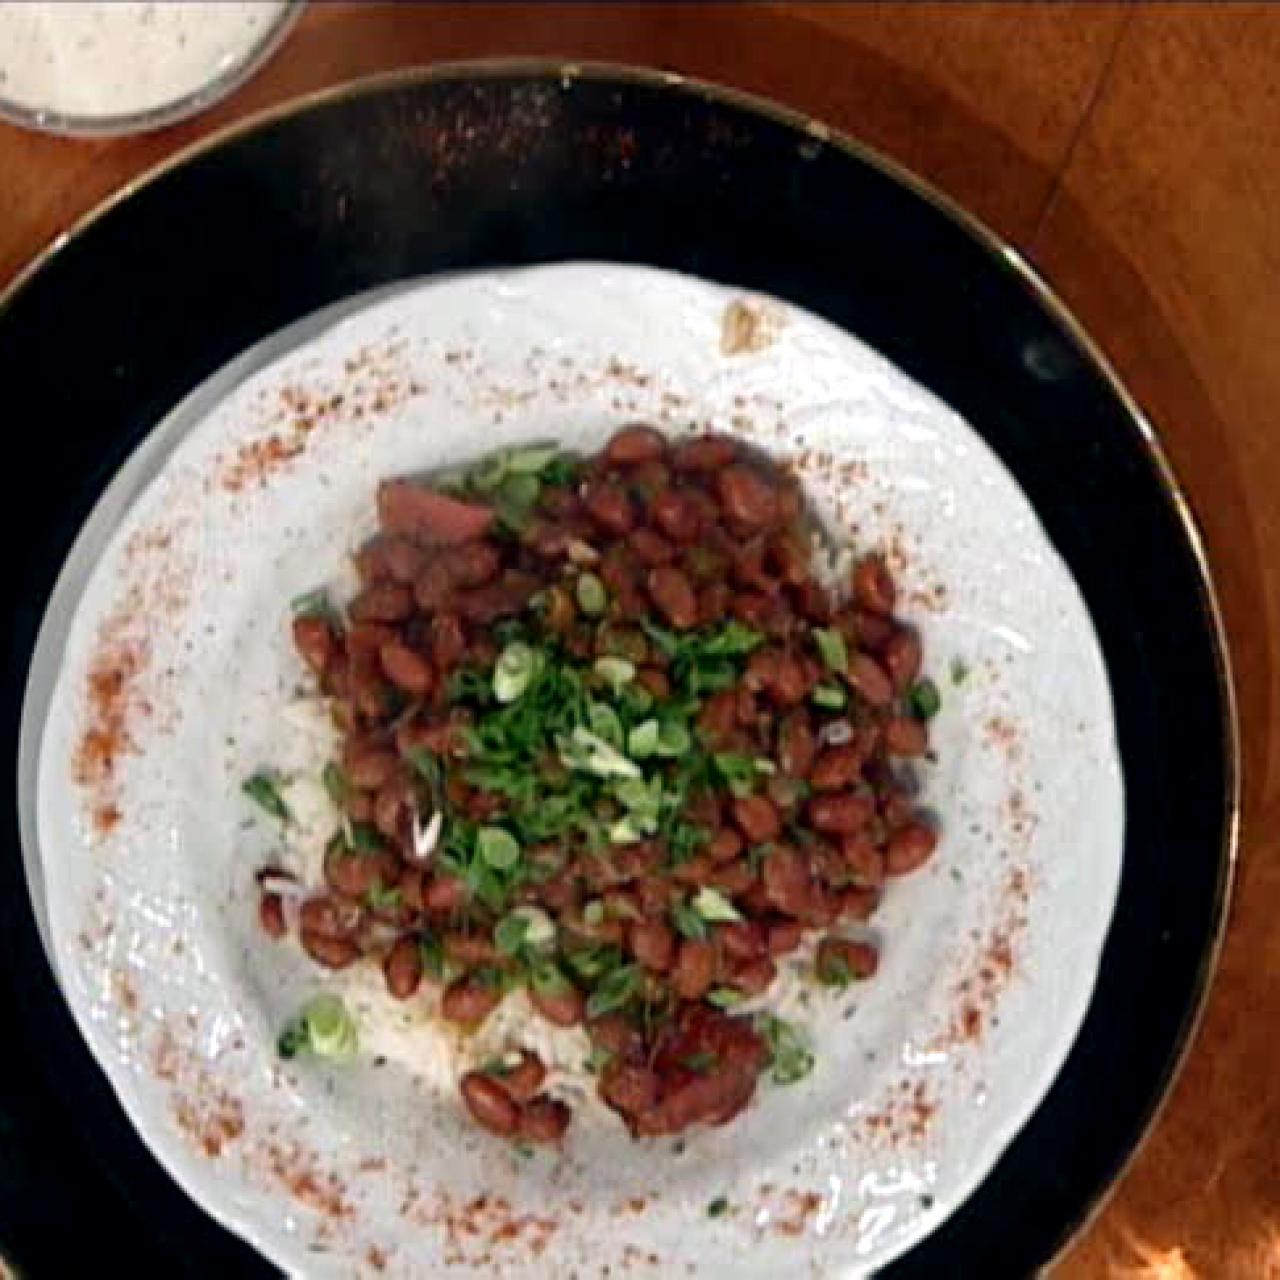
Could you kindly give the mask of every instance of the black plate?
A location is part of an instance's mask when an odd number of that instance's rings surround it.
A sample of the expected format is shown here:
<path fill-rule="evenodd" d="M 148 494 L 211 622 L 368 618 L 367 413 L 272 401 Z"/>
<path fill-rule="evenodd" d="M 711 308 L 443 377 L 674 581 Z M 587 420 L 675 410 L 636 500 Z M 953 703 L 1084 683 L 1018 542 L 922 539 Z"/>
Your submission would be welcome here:
<path fill-rule="evenodd" d="M 1081 587 L 1101 640 L 1112 684 L 1127 791 L 1127 832 L 1120 897 L 1085 1026 L 1053 1089 L 980 1189 L 948 1223 L 886 1271 L 893 1276 L 1024 1274 L 1049 1260 L 1090 1211 L 1142 1138 L 1187 1046 L 1216 952 L 1230 879 L 1238 803 L 1234 720 L 1222 638 L 1198 540 L 1148 427 L 1064 309 L 996 239 L 912 178 L 862 149 L 764 104 L 654 74 L 591 67 L 568 78 L 544 63 L 454 67 L 338 92 L 206 144 L 86 224 L 21 283 L 0 311 L 0 393 L 11 438 L 24 438 L 20 483 L 10 465 L 20 574 L 8 671 L 6 748 L 12 777 L 22 688 L 41 613 L 71 540 L 116 467 L 179 398 L 235 354 L 296 318 L 353 292 L 423 273 L 584 257 L 650 263 L 771 292 L 831 319 L 881 351 L 966 416 L 1018 478 Z M 88 1274 L 103 1263 L 246 1276 L 270 1269 L 178 1192 L 137 1139 L 75 1031 L 35 937 L 13 818 L 0 890 L 6 948 L 0 1064 L 0 1242 L 38 1274 Z"/>

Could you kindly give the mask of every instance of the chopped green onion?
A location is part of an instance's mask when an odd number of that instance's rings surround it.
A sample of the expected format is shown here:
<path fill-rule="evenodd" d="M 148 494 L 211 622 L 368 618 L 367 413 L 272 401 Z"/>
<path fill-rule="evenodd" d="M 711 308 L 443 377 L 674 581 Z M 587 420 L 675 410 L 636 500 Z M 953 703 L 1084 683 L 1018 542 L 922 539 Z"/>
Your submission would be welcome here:
<path fill-rule="evenodd" d="M 476 835 L 476 849 L 484 864 L 497 871 L 511 870 L 520 859 L 520 845 L 512 834 L 503 828 L 490 826 L 480 828 Z"/>
<path fill-rule="evenodd" d="M 660 727 L 657 720 L 651 719 L 643 722 L 632 729 L 628 735 L 627 746 L 630 755 L 638 759 L 644 759 L 656 753 L 660 736 Z"/>
<path fill-rule="evenodd" d="M 637 843 L 644 839 L 654 831 L 642 829 L 653 824 L 647 823 L 633 814 L 617 820 L 609 829 L 609 843 L 623 845 Z"/>
<path fill-rule="evenodd" d="M 506 475 L 498 488 L 496 505 L 502 520 L 509 528 L 519 531 L 525 527 L 541 492 L 541 485 L 537 475 L 514 473 Z"/>
<path fill-rule="evenodd" d="M 594 989 L 586 1004 L 586 1017 L 596 1018 L 620 1008 L 630 1002 L 639 989 L 642 975 L 639 965 L 629 964 L 614 969 L 606 975 Z"/>
<path fill-rule="evenodd" d="M 561 760 L 568 768 L 593 774 L 598 777 L 637 778 L 643 776 L 640 767 L 595 733 L 581 726 L 577 726 L 568 738 L 561 736 L 556 740 Z"/>
<path fill-rule="evenodd" d="M 937 715 L 941 707 L 941 695 L 933 679 L 925 678 L 915 683 L 908 694 L 908 703 L 916 718 L 927 721 Z"/>
<path fill-rule="evenodd" d="M 812 692 L 811 697 L 814 704 L 824 709 L 837 710 L 843 709 L 847 704 L 847 696 L 844 690 L 838 686 L 831 684 L 819 684 Z"/>
<path fill-rule="evenodd" d="M 605 911 L 603 902 L 599 900 L 593 900 L 585 905 L 582 913 L 584 922 L 590 927 L 595 928 L 603 923 L 605 916 Z"/>
<path fill-rule="evenodd" d="M 766 1014 L 757 1019 L 757 1028 L 764 1036 L 771 1052 L 772 1081 L 780 1085 L 792 1084 L 806 1076 L 813 1070 L 814 1057 L 798 1031 L 790 1024 L 775 1016 Z"/>
<path fill-rule="evenodd" d="M 550 962 L 544 962 L 534 967 L 530 975 L 530 984 L 536 993 L 546 996 L 564 995 L 573 986 L 555 964 Z"/>
<path fill-rule="evenodd" d="M 584 573 L 578 577 L 575 592 L 578 604 L 583 613 L 593 617 L 603 613 L 607 605 L 607 596 L 604 585 L 600 578 L 592 573 Z"/>
<path fill-rule="evenodd" d="M 685 937 L 695 940 L 705 940 L 708 933 L 705 920 L 689 902 L 678 901 L 671 907 L 671 916 L 677 931 Z"/>
<path fill-rule="evenodd" d="M 606 656 L 596 659 L 593 669 L 597 675 L 617 691 L 635 679 L 636 666 L 625 658 Z"/>
<path fill-rule="evenodd" d="M 849 666 L 849 659 L 845 640 L 842 634 L 833 628 L 814 629 L 813 637 L 820 656 L 824 664 L 830 671 L 840 674 L 846 673 Z"/>
<path fill-rule="evenodd" d="M 742 1003 L 746 998 L 742 992 L 733 988 L 725 987 L 717 987 L 708 992 L 705 998 L 708 1003 L 723 1010 L 728 1010 Z"/>
<path fill-rule="evenodd" d="M 707 1206 L 706 1212 L 708 1217 L 715 1218 L 722 1216 L 729 1209 L 729 1202 L 725 1197 L 721 1196 L 712 1200 Z"/>
<path fill-rule="evenodd" d="M 243 792 L 268 814 L 284 822 L 290 821 L 291 813 L 280 792 L 278 776 L 264 771 L 259 771 L 248 778 L 242 785 Z"/>
<path fill-rule="evenodd" d="M 675 720 L 664 720 L 660 726 L 656 750 L 659 755 L 667 757 L 678 757 L 688 752 L 692 745 L 692 738 L 687 726 Z"/>
<path fill-rule="evenodd" d="M 325 765 L 321 775 L 322 783 L 327 794 L 334 805 L 340 808 L 344 807 L 350 792 L 350 785 L 343 770 L 336 762 L 330 761 Z"/>
<path fill-rule="evenodd" d="M 505 704 L 514 702 L 524 694 L 534 677 L 538 661 L 536 652 L 527 644 L 518 641 L 507 645 L 499 656 L 493 672 L 493 693 L 499 702 Z"/>
<path fill-rule="evenodd" d="M 585 1069 L 592 1074 L 599 1074 L 613 1060 L 614 1054 L 601 1046 L 594 1046 L 583 1063 Z"/>
<path fill-rule="evenodd" d="M 543 949 L 555 941 L 556 928 L 549 915 L 543 909 L 530 905 L 524 905 L 514 909 L 497 924 L 494 933 L 494 941 L 499 950 L 510 956 L 516 956 L 529 949 Z"/>
<path fill-rule="evenodd" d="M 693 908 L 702 919 L 710 923 L 721 923 L 742 921 L 743 917 L 730 900 L 719 890 L 711 886 L 703 886 L 695 896 L 692 902 Z"/>
<path fill-rule="evenodd" d="M 322 618 L 330 621 L 336 617 L 336 612 L 326 591 L 321 588 L 297 596 L 291 602 L 291 610 L 295 617 L 304 618 Z"/>
<path fill-rule="evenodd" d="M 376 911 L 390 911 L 399 908 L 403 901 L 403 895 L 400 887 L 387 887 L 380 880 L 374 882 L 367 891 L 366 898 L 369 906 Z"/>
<path fill-rule="evenodd" d="M 588 709 L 588 718 L 590 731 L 614 748 L 620 751 L 624 745 L 624 729 L 620 718 L 613 708 L 603 703 L 592 703 Z"/>
<path fill-rule="evenodd" d="M 351 851 L 359 853 L 381 853 L 385 847 L 385 840 L 373 824 L 364 822 L 349 822 L 344 825 L 345 843 Z"/>
<path fill-rule="evenodd" d="M 505 464 L 508 472 L 516 474 L 526 474 L 539 475 L 559 454 L 559 448 L 555 445 L 533 445 L 510 450 L 506 455 Z"/>
<path fill-rule="evenodd" d="M 291 1057 L 305 1049 L 317 1057 L 337 1061 L 349 1060 L 358 1050 L 358 1035 L 355 1022 L 339 997 L 325 993 L 317 996 L 308 1001 L 282 1032 L 276 1045 L 282 1057 Z"/>

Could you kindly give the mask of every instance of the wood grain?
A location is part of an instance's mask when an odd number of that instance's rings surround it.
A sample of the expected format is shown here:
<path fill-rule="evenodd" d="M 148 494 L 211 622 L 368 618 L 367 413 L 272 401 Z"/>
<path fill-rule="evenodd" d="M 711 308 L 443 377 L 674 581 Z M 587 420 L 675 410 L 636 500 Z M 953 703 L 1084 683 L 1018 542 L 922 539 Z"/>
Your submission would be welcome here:
<path fill-rule="evenodd" d="M 102 197 L 193 139 L 262 106 L 369 72 L 434 60 L 520 53 L 648 63 L 766 93 L 860 136 L 932 179 L 1020 246 L 1063 291 L 1156 420 L 1203 525 L 1232 638 L 1243 715 L 1246 780 L 1244 852 L 1232 923 L 1208 1016 L 1171 1104 L 1110 1205 L 1059 1267 L 1064 1277 L 1280 1277 L 1280 927 L 1280 779 L 1271 737 L 1280 711 L 1280 674 L 1273 659 L 1280 601 L 1280 187 L 1280 6 L 1199 4 L 429 5 L 314 4 L 270 65 L 234 98 L 195 121 L 140 138 L 76 143 L 0 127 L 0 281 Z"/>

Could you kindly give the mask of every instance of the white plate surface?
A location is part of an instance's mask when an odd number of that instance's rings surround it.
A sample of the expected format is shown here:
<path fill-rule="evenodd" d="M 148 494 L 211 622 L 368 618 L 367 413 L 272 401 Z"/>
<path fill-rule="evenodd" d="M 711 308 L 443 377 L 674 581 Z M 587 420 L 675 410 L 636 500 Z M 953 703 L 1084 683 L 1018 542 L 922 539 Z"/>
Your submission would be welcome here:
<path fill-rule="evenodd" d="M 757 342 L 725 351 L 725 310 L 742 295 L 717 285 L 649 269 L 582 263 L 428 281 L 381 297 L 248 355 L 195 396 L 129 462 L 80 537 L 42 631 L 24 725 L 27 854 L 59 977 L 84 1034 L 148 1145 L 206 1209 L 292 1273 L 567 1275 L 862 1275 L 937 1226 L 975 1188 L 1045 1093 L 1073 1042 L 1092 990 L 1120 872 L 1124 802 L 1106 674 L 1084 602 L 1017 485 L 969 425 L 849 334 L 782 303 L 751 299 Z M 295 696 L 304 678 L 288 642 L 288 600 L 330 578 L 369 527 L 379 477 L 449 464 L 518 440 L 554 438 L 590 450 L 623 421 L 731 431 L 796 460 L 812 497 L 839 542 L 888 548 L 944 700 L 923 794 L 945 829 L 939 856 L 921 873 L 894 885 L 873 923 L 884 947 L 880 974 L 845 997 L 791 1006 L 816 1043 L 817 1070 L 793 1088 L 764 1087 L 740 1121 L 684 1141 L 634 1145 L 608 1116 L 585 1106 L 563 1154 L 520 1158 L 469 1125 L 439 1057 L 429 998 L 398 1024 L 368 1025 L 364 1058 L 342 1071 L 277 1060 L 276 1029 L 322 978 L 293 946 L 269 943 L 256 929 L 253 875 L 279 834 L 247 812 L 239 781 L 265 762 L 296 772 L 301 803 L 327 744 Z M 361 1009 L 375 1010 L 376 981 L 342 979 Z"/>

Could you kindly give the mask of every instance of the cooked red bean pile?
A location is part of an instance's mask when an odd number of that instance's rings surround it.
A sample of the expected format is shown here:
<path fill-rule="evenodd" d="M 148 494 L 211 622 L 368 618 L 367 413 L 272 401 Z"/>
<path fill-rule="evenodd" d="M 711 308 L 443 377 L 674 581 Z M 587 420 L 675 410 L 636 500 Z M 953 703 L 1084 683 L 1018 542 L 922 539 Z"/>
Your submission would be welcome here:
<path fill-rule="evenodd" d="M 835 599 L 816 575 L 802 495 L 793 477 L 723 436 L 668 438 L 646 425 L 621 429 L 598 456 L 581 461 L 547 447 L 505 451 L 433 484 L 391 480 L 378 489 L 379 534 L 356 557 L 363 587 L 341 615 L 322 598 L 303 601 L 292 627 L 297 648 L 328 698 L 344 744 L 324 779 L 343 816 L 324 857 L 326 888 L 301 904 L 300 942 L 316 963 L 338 969 L 367 956 L 380 961 L 391 996 L 408 1001 L 425 982 L 442 985 L 443 1017 L 476 1028 L 514 987 L 525 986 L 536 1013 L 558 1027 L 586 1025 L 600 1095 L 636 1135 L 674 1134 L 697 1122 L 724 1123 L 746 1106 L 762 1073 L 795 1080 L 813 1061 L 793 1031 L 777 1019 L 734 1011 L 774 983 L 778 960 L 814 937 L 813 977 L 836 987 L 874 974 L 878 953 L 855 929 L 875 911 L 888 878 L 915 870 L 933 853 L 937 833 L 916 811 L 899 761 L 925 755 L 938 691 L 922 674 L 919 637 L 894 618 L 895 582 L 877 555 L 857 562 L 848 591 Z M 569 1109 L 543 1092 L 544 1064 L 530 1054 L 467 1074 L 460 1085 L 469 1112 L 488 1130 L 528 1141 L 558 1141 L 570 1121 Z M 261 921 L 274 936 L 286 931 L 280 898 L 264 892 Z"/>

